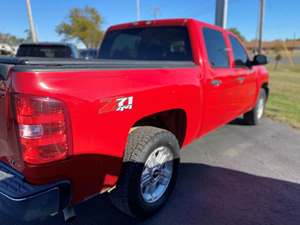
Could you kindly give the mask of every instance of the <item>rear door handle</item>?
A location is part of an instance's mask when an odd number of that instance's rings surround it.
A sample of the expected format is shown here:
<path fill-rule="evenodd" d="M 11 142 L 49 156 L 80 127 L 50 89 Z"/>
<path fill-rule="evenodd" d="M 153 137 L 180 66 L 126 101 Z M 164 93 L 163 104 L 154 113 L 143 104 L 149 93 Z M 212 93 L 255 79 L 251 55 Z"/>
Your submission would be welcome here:
<path fill-rule="evenodd" d="M 238 77 L 237 79 L 241 84 L 245 81 L 245 77 Z"/>
<path fill-rule="evenodd" d="M 211 81 L 211 83 L 214 87 L 218 87 L 219 86 L 222 84 L 222 81 L 217 79 L 215 79 Z"/>

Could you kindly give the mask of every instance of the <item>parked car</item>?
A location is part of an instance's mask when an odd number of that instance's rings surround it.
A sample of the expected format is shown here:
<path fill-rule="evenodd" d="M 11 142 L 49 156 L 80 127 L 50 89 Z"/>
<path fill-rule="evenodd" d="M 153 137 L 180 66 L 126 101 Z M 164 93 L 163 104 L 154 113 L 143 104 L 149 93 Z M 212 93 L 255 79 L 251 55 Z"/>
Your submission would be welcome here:
<path fill-rule="evenodd" d="M 262 118 L 269 93 L 269 75 L 264 66 L 267 62 L 266 56 L 258 55 L 250 59 L 244 47 L 234 34 L 218 27 L 191 19 L 171 19 L 123 24 L 114 26 L 108 29 L 99 51 L 99 61 L 30 59 L 17 58 L 0 60 L 1 75 L 0 92 L 0 210 L 19 219 L 33 220 L 63 211 L 66 220 L 73 216 L 72 207 L 98 193 L 109 192 L 112 200 L 116 207 L 128 215 L 140 218 L 148 217 L 157 211 L 167 200 L 174 188 L 179 167 L 180 157 L 180 149 L 195 140 L 242 115 L 246 123 L 252 125 L 258 124 Z"/>
<path fill-rule="evenodd" d="M 81 49 L 80 51 L 79 49 L 79 54 L 81 59 L 89 60 L 94 59 L 98 58 L 97 57 L 97 49 Z"/>
<path fill-rule="evenodd" d="M 15 52 L 13 47 L 9 45 L 4 43 L 0 43 L 0 56 L 12 56 L 16 53 Z"/>
<path fill-rule="evenodd" d="M 50 58 L 69 58 L 74 59 L 79 58 L 79 54 L 77 49 L 73 44 L 65 43 L 24 43 L 19 46 L 16 56 L 19 57 L 29 57 Z"/>

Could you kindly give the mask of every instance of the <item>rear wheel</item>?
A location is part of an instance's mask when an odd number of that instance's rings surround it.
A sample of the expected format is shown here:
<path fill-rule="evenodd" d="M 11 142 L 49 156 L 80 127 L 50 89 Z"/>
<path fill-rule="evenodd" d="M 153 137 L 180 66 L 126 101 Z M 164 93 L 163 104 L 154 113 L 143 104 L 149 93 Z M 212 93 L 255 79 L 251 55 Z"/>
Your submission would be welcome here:
<path fill-rule="evenodd" d="M 138 127 L 130 133 L 127 144 L 122 173 L 116 189 L 111 194 L 112 203 L 120 210 L 128 215 L 139 218 L 144 218 L 151 215 L 163 206 L 174 188 L 179 164 L 179 153 L 180 149 L 176 137 L 168 131 L 153 127 Z"/>
<path fill-rule="evenodd" d="M 245 114 L 244 115 L 244 119 L 247 124 L 252 125 L 257 125 L 262 118 L 264 114 L 265 110 L 265 107 L 267 98 L 266 91 L 263 89 L 261 89 L 260 92 L 260 94 L 256 104 L 255 108 L 249 112 Z"/>

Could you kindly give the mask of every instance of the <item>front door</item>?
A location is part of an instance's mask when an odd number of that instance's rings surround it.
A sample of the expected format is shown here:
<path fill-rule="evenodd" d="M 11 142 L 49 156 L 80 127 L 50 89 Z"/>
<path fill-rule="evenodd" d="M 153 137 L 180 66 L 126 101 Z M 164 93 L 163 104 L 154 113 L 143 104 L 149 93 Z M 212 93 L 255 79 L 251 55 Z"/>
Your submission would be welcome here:
<path fill-rule="evenodd" d="M 250 109 L 253 105 L 255 101 L 256 95 L 256 87 L 257 85 L 256 80 L 256 76 L 255 72 L 249 65 L 249 58 L 247 53 L 245 49 L 238 39 L 232 35 L 229 35 L 229 39 L 231 44 L 232 51 L 234 59 L 234 73 L 236 74 L 236 78 L 238 83 L 238 91 L 239 93 L 238 98 L 240 114 Z"/>

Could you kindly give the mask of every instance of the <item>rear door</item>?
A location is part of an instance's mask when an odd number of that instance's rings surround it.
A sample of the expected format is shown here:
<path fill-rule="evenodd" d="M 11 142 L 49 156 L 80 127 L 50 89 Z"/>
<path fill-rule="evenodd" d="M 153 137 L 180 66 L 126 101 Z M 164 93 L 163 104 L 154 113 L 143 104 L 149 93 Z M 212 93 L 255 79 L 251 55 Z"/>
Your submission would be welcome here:
<path fill-rule="evenodd" d="M 226 123 L 234 117 L 237 113 L 237 99 L 236 94 L 237 82 L 231 67 L 228 49 L 226 43 L 225 34 L 221 30 L 205 27 L 203 30 L 204 47 L 206 50 L 207 69 L 204 88 L 205 88 L 204 95 L 205 93 L 204 117 L 203 132 L 205 133 Z"/>
<path fill-rule="evenodd" d="M 238 93 L 238 97 L 239 113 L 243 113 L 250 109 L 253 104 L 255 100 L 256 90 L 256 85 L 257 87 L 255 72 L 249 65 L 249 58 L 248 54 L 243 46 L 237 38 L 230 34 L 229 33 L 229 38 L 232 50 L 233 56 L 233 61 L 234 73 L 236 74 L 236 78 L 239 86 L 237 89 Z"/>

